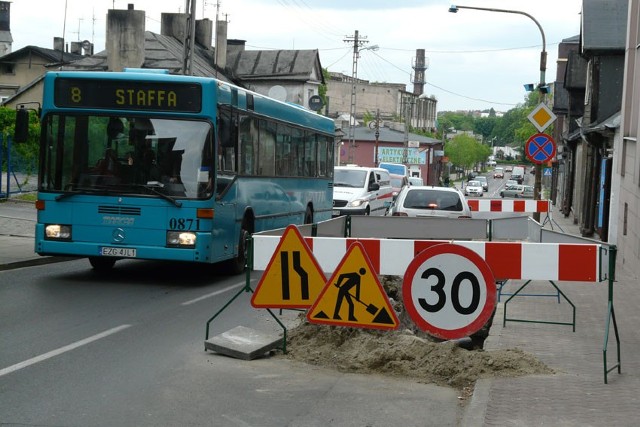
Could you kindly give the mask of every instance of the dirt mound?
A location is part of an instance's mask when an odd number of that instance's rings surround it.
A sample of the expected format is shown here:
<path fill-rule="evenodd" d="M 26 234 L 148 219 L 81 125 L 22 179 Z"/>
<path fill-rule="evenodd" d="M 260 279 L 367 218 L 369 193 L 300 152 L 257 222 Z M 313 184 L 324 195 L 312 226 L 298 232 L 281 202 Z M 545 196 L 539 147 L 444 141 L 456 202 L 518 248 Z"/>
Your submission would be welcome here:
<path fill-rule="evenodd" d="M 519 349 L 487 351 L 477 347 L 470 351 L 453 342 L 442 342 L 418 330 L 403 310 L 399 293 L 399 278 L 384 277 L 381 281 L 400 320 L 400 328 L 397 332 L 310 324 L 302 314 L 299 325 L 288 331 L 287 354 L 282 356 L 312 364 L 336 369 L 345 372 L 372 373 L 409 377 L 416 381 L 453 387 L 463 389 L 472 386 L 477 379 L 497 376 L 510 377 L 534 374 L 552 374 L 553 371 L 533 356 Z"/>

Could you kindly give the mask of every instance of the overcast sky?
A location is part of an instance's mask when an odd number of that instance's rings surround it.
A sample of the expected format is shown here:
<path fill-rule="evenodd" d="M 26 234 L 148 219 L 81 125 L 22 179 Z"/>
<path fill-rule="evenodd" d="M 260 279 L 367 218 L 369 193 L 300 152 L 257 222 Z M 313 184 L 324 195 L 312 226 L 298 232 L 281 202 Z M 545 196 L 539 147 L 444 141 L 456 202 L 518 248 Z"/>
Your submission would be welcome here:
<path fill-rule="evenodd" d="M 532 18 L 519 14 L 469 10 L 460 10 L 455 14 L 447 12 L 451 4 L 526 12 L 538 21 L 545 35 L 548 58 L 545 82 L 555 81 L 558 42 L 579 34 L 582 0 L 465 0 L 460 2 L 444 0 L 239 0 L 196 0 L 197 20 L 205 17 L 215 21 L 217 11 L 221 19 L 228 20 L 228 38 L 246 40 L 247 49 L 318 49 L 322 66 L 333 72 L 352 74 L 353 56 L 353 43 L 344 41 L 353 38 L 356 29 L 364 41 L 358 62 L 358 77 L 375 82 L 402 83 L 412 92 L 411 78 L 417 49 L 425 49 L 428 63 L 424 93 L 438 98 L 438 111 L 482 109 L 493 108 L 498 111 L 506 111 L 523 102 L 526 95 L 523 84 L 540 82 L 540 56 L 542 49 L 542 35 Z M 184 12 L 185 0 L 13 0 L 11 4 L 11 27 L 14 51 L 28 45 L 53 48 L 53 37 L 65 37 L 66 41 L 93 40 L 97 52 L 104 49 L 106 12 L 109 8 L 126 9 L 129 3 L 146 12 L 146 30 L 159 33 L 161 12 Z M 366 49 L 378 45 L 378 50 Z"/>

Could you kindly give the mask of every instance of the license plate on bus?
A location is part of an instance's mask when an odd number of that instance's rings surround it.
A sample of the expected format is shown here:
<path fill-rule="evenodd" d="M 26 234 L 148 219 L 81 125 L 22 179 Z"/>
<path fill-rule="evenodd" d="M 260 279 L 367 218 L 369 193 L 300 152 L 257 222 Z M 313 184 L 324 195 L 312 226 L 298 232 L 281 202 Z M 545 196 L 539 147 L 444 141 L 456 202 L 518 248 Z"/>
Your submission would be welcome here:
<path fill-rule="evenodd" d="M 120 257 L 133 258 L 137 257 L 137 250 L 134 248 L 129 248 L 107 247 L 101 247 L 101 256 Z"/>

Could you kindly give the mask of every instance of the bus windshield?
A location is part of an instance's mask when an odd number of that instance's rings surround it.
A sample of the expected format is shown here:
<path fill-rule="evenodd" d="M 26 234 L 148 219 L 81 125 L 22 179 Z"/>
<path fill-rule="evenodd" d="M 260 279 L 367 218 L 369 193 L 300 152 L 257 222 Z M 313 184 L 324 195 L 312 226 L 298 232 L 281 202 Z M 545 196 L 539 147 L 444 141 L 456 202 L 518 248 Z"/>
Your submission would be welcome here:
<path fill-rule="evenodd" d="M 123 194 L 153 197 L 190 198 L 209 198 L 212 193 L 213 153 L 212 128 L 209 122 L 204 121 L 113 116 L 52 114 L 45 117 L 43 124 L 45 142 L 40 175 L 39 190 L 47 192 L 63 192 L 67 194 Z"/>

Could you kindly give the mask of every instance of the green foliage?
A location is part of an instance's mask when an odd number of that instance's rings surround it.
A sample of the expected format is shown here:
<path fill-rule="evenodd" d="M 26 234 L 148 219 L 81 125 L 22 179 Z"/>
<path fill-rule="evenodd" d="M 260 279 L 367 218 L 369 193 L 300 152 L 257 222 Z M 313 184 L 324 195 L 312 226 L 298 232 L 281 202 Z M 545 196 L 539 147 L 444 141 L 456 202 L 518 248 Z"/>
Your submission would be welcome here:
<path fill-rule="evenodd" d="M 368 110 L 363 113 L 363 118 L 364 126 L 366 127 L 371 122 L 376 119 L 375 118 L 374 115 L 369 111 Z"/>
<path fill-rule="evenodd" d="M 23 143 L 11 143 L 16 154 L 22 158 L 24 165 L 36 165 L 38 160 L 40 127 L 39 119 L 36 112 L 29 110 L 29 136 L 27 142 Z M 16 110 L 12 108 L 0 107 L 0 129 L 3 147 L 6 147 L 7 138 L 13 139 L 15 130 Z M 2 169 L 6 171 L 6 159 L 3 159 Z M 26 173 L 35 173 L 35 170 L 27 170 Z"/>
<path fill-rule="evenodd" d="M 471 169 L 477 162 L 484 162 L 491 153 L 491 148 L 480 143 L 475 138 L 462 134 L 456 136 L 447 142 L 444 148 L 445 154 L 454 165 L 464 168 L 466 170 Z"/>

